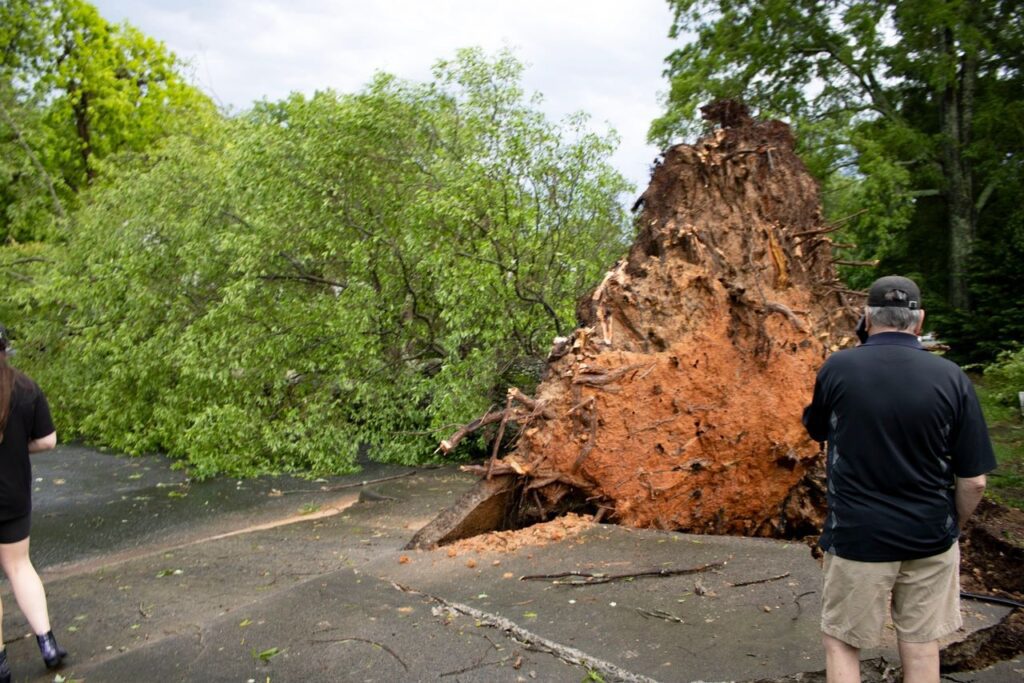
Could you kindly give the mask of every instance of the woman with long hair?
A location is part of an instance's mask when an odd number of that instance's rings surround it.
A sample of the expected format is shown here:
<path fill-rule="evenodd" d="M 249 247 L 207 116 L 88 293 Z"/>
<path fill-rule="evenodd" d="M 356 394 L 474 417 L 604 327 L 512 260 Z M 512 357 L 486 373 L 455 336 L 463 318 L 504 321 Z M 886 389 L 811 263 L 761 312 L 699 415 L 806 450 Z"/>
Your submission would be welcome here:
<path fill-rule="evenodd" d="M 29 557 L 29 534 L 31 519 L 31 494 L 32 476 L 29 454 L 52 449 L 56 444 L 56 434 L 47 401 L 39 386 L 27 376 L 9 365 L 7 356 L 10 346 L 7 330 L 0 324 L 0 440 L 0 565 L 10 582 L 17 603 L 35 634 L 44 662 L 48 668 L 57 668 L 68 653 L 56 643 L 51 629 L 44 587 Z M 0 683 L 9 683 L 12 678 L 4 647 L 0 652 Z"/>

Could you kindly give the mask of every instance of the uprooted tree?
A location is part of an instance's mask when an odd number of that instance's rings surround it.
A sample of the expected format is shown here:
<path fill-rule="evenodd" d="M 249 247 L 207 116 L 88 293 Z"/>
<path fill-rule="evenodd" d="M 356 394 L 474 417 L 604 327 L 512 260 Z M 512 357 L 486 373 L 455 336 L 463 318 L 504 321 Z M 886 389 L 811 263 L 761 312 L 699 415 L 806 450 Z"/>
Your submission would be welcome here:
<path fill-rule="evenodd" d="M 713 533 L 793 537 L 815 532 L 824 508 L 820 447 L 806 436 L 799 417 L 810 397 L 816 372 L 828 352 L 849 344 L 860 298 L 837 281 L 829 234 L 836 228 L 823 223 L 817 184 L 795 153 L 790 127 L 780 121 L 754 122 L 740 103 L 723 102 L 703 108 L 704 117 L 720 126 L 694 144 L 669 148 L 639 201 L 638 236 L 629 252 L 578 305 L 579 328 L 569 337 L 555 339 L 543 380 L 532 399 L 513 387 L 503 408 L 486 413 L 442 442 L 439 450 L 449 452 L 468 434 L 485 427 L 495 429 L 491 462 L 465 467 L 483 477 L 476 489 L 414 537 L 410 545 L 432 545 L 479 531 L 540 520 L 574 507 L 590 506 L 598 516 L 631 526 Z M 481 507 L 488 508 L 486 519 L 465 520 Z M 514 432 L 510 449 L 501 457 L 501 445 Z"/>

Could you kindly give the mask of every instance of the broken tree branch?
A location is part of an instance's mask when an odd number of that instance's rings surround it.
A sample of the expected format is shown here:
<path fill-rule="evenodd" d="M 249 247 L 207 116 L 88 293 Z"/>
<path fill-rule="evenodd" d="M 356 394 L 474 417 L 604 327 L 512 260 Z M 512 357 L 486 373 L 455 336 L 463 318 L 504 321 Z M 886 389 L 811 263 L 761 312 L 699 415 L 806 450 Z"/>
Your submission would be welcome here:
<path fill-rule="evenodd" d="M 382 650 L 388 653 L 400 663 L 407 672 L 409 668 L 402 659 L 388 646 L 373 640 L 356 637 L 344 637 L 346 638 L 317 639 L 313 639 L 309 642 L 316 643 L 331 643 L 360 642 L 369 644 Z"/>
<path fill-rule="evenodd" d="M 509 395 L 522 405 L 528 408 L 536 414 L 541 416 L 549 420 L 557 419 L 555 413 L 545 406 L 543 401 L 536 400 L 529 397 L 524 394 L 517 388 L 514 387 L 509 389 Z"/>
<path fill-rule="evenodd" d="M 582 373 L 573 378 L 573 384 L 580 384 L 592 386 L 599 386 L 611 383 L 617 381 L 627 374 L 643 366 L 642 362 L 635 364 L 631 364 L 613 371 L 606 372 L 601 370 Z"/>
<path fill-rule="evenodd" d="M 440 452 L 446 454 L 453 450 L 458 444 L 464 438 L 481 427 L 504 419 L 505 415 L 505 410 L 490 412 L 479 418 L 463 426 L 451 436 L 448 439 L 442 440 L 435 452 Z"/>
<path fill-rule="evenodd" d="M 511 389 L 508 392 L 505 408 L 493 446 L 492 451 L 487 470 L 486 479 L 490 480 L 492 476 L 492 472 L 494 465 L 497 460 L 501 442 L 502 440 L 512 407 L 512 402 L 514 397 Z"/>
<path fill-rule="evenodd" d="M 775 302 L 766 302 L 763 306 L 764 310 L 769 313 L 780 313 L 786 317 L 797 331 L 802 332 L 806 332 L 806 328 L 804 324 L 791 309 L 783 304 Z"/>
<path fill-rule="evenodd" d="M 802 612 L 802 606 L 800 602 L 800 599 L 805 596 L 814 594 L 817 591 L 807 591 L 794 596 L 794 603 L 797 608 L 796 614 L 792 618 L 793 622 L 794 621 L 798 620 Z"/>
<path fill-rule="evenodd" d="M 39 175 L 39 179 L 48 191 L 54 212 L 59 218 L 66 219 L 67 215 L 61 201 L 58 196 L 54 181 L 24 136 L 14 120 L 5 107 L 0 102 L 0 116 L 14 134 L 15 141 L 21 146 L 26 155 L 32 163 Z"/>
<path fill-rule="evenodd" d="M 877 267 L 879 263 L 879 259 L 867 260 L 853 260 L 835 258 L 831 260 L 833 264 L 858 267 Z"/>
<path fill-rule="evenodd" d="M 526 575 L 519 578 L 523 581 L 530 580 L 552 580 L 553 585 L 569 585 L 576 586 L 601 584 L 630 579 L 676 576 L 705 572 L 714 569 L 724 567 L 727 562 L 721 561 L 689 568 L 648 570 L 640 572 L 620 574 L 607 574 L 572 571 L 552 574 Z M 565 581 L 559 580 L 567 577 L 577 577 L 582 580 L 571 580 Z"/>
<path fill-rule="evenodd" d="M 510 655 L 497 661 L 493 661 L 489 662 L 485 661 L 479 661 L 461 669 L 439 674 L 439 678 L 458 675 L 489 666 L 496 666 L 504 664 L 515 659 L 516 655 Z"/>
<path fill-rule="evenodd" d="M 782 579 L 790 576 L 790 572 L 785 572 L 785 573 L 774 576 L 753 580 L 733 583 L 729 584 L 733 587 L 740 587 L 770 582 Z"/>
<path fill-rule="evenodd" d="M 682 618 L 662 610 L 649 610 L 642 608 L 636 608 L 637 612 L 646 618 L 652 617 L 676 623 L 683 624 L 685 623 Z"/>
<path fill-rule="evenodd" d="M 586 407 L 593 403 L 597 397 L 592 396 L 578 403 L 565 413 L 565 417 L 568 417 L 577 411 Z"/>
<path fill-rule="evenodd" d="M 821 235 L 834 232 L 841 226 L 835 225 L 827 227 L 794 233 L 791 237 L 795 238 Z"/>
<path fill-rule="evenodd" d="M 395 475 L 368 480 L 363 480 L 359 482 L 344 484 L 321 488 L 320 491 L 334 491 L 365 486 L 410 476 L 417 474 L 416 469 L 411 471 Z"/>
<path fill-rule="evenodd" d="M 867 292 L 852 290 L 846 288 L 840 287 L 830 286 L 826 289 L 840 293 L 854 295 L 864 297 L 868 296 Z"/>
<path fill-rule="evenodd" d="M 437 603 L 450 611 L 471 617 L 480 623 L 506 632 L 528 647 L 551 654 L 566 662 L 579 666 L 584 666 L 610 678 L 614 678 L 632 683 L 655 683 L 654 679 L 627 671 L 612 663 L 598 659 L 572 647 L 566 646 L 531 632 L 508 619 L 479 610 L 464 604 L 448 601 L 435 595 L 423 592 L 392 582 L 393 586 L 399 591 L 420 595 Z"/>

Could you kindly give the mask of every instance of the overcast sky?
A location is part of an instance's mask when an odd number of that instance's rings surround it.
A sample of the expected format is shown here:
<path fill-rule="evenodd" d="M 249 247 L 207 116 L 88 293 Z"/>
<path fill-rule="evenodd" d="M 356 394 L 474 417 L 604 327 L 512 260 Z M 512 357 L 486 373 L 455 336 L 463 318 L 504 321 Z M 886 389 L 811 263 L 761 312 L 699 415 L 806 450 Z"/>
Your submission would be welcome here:
<path fill-rule="evenodd" d="M 361 0 L 92 0 L 106 20 L 117 22 L 125 20 L 161 41 L 192 66 L 194 82 L 220 104 L 241 111 L 258 98 L 281 99 L 293 91 L 308 93 L 329 87 L 346 93 L 358 90 L 380 69 L 411 80 L 429 80 L 431 66 L 439 59 L 453 57 L 457 48 L 479 46 L 492 54 L 507 46 L 526 64 L 525 89 L 542 93 L 545 113 L 556 120 L 579 109 L 591 115 L 595 129 L 615 128 L 622 140 L 612 163 L 643 191 L 649 176 L 649 167 L 659 150 L 646 144 L 646 130 L 659 111 L 659 96 L 668 86 L 663 77 L 664 59 L 675 46 L 667 37 L 671 16 L 666 0 Z"/>

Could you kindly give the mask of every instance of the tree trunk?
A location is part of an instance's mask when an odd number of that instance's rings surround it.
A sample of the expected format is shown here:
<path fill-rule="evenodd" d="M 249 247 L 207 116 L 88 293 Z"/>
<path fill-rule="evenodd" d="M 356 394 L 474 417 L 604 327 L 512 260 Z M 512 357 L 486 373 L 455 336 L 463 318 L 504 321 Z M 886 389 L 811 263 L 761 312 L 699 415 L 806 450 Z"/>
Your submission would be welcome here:
<path fill-rule="evenodd" d="M 80 144 L 80 153 L 87 184 L 92 182 L 95 178 L 96 172 L 91 163 L 92 148 L 91 141 L 91 129 L 89 119 L 89 94 L 83 91 L 73 107 L 76 130 Z"/>
<path fill-rule="evenodd" d="M 974 209 L 972 171 L 970 162 L 964 153 L 970 142 L 974 103 L 974 95 L 977 67 L 977 55 L 973 47 L 967 46 L 959 60 L 958 78 L 948 84 L 943 93 L 941 103 L 942 131 L 942 159 L 946 185 L 944 192 L 947 208 L 947 221 L 949 233 L 949 301 L 954 308 L 969 312 L 971 305 L 967 284 L 967 264 L 973 249 L 976 233 L 976 213 Z M 944 39 L 946 51 L 951 55 L 957 50 L 952 31 L 947 30 Z"/>

